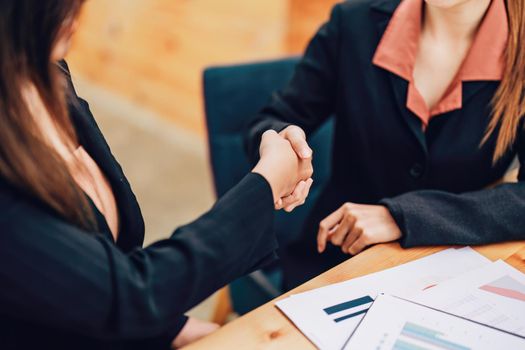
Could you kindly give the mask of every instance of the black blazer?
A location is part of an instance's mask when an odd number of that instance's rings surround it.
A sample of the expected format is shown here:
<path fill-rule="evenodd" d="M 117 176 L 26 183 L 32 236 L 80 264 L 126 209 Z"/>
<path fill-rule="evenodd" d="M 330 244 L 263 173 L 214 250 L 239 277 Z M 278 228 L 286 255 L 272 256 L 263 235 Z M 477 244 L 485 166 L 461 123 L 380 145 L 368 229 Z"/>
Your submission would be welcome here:
<path fill-rule="evenodd" d="M 270 186 L 260 175 L 250 174 L 214 205 L 212 209 L 197 220 L 176 230 L 170 239 L 163 240 L 143 249 L 144 225 L 140 209 L 120 166 L 114 158 L 85 101 L 79 99 L 71 86 L 72 98 L 69 109 L 81 143 L 107 176 L 115 195 L 120 217 L 120 233 L 115 243 L 103 216 L 94 207 L 100 227 L 100 232 L 85 232 L 65 220 L 33 197 L 23 193 L 5 181 L 0 179 L 0 349 L 167 349 L 185 321 L 183 314 L 212 293 L 229 282 L 273 260 L 275 256 L 276 242 L 272 232 L 273 212 L 273 200 Z"/>
<path fill-rule="evenodd" d="M 347 258 L 335 247 L 318 258 L 315 238 L 320 220 L 347 201 L 368 204 L 385 204 L 403 232 L 401 243 L 404 247 L 448 244 L 471 245 L 525 238 L 525 172 L 520 170 L 519 183 L 502 185 L 492 189 L 483 189 L 502 177 L 515 157 L 525 162 L 525 132 L 521 124 L 516 143 L 494 167 L 492 161 L 496 138 L 494 134 L 482 148 L 480 144 L 491 115 L 490 103 L 500 82 L 479 81 L 463 83 L 463 108 L 433 118 L 425 133 L 420 121 L 406 106 L 408 81 L 372 64 L 373 54 L 400 0 L 350 0 L 335 6 L 328 23 L 322 26 L 309 45 L 289 84 L 272 98 L 271 102 L 262 110 L 248 132 L 251 156 L 255 159 L 257 146 L 262 132 L 268 129 L 281 130 L 291 123 L 300 126 L 309 134 L 333 114 L 336 122 L 333 158 L 332 179 L 312 212 L 300 242 L 291 247 L 285 257 L 285 265 L 292 265 L 287 274 L 298 283 Z"/>

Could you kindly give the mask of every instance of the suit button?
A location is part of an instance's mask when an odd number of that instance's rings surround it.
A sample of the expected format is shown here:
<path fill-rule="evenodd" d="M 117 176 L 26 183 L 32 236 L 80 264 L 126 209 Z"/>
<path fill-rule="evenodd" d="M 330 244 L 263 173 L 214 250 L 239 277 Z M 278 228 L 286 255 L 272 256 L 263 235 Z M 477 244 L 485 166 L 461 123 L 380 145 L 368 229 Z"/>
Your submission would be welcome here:
<path fill-rule="evenodd" d="M 410 170 L 410 174 L 413 178 L 418 179 L 422 177 L 424 173 L 424 169 L 423 165 L 419 163 L 415 163 L 411 168 Z"/>

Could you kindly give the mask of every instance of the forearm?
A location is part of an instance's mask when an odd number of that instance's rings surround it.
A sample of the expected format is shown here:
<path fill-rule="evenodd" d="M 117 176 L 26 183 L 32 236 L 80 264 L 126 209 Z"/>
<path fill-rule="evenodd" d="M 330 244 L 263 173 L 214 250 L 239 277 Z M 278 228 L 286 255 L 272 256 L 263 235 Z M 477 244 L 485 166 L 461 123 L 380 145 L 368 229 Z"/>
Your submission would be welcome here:
<path fill-rule="evenodd" d="M 516 184 L 506 184 L 495 188 L 462 194 L 456 194 L 440 191 L 417 191 L 381 201 L 388 208 L 402 232 L 401 244 L 405 247 L 428 245 L 474 245 L 505 241 L 525 239 L 525 190 L 525 183 L 521 182 Z"/>
<path fill-rule="evenodd" d="M 124 340 L 156 338 L 175 331 L 182 314 L 224 285 L 274 257 L 276 242 L 272 234 L 273 214 L 273 201 L 269 185 L 259 175 L 251 174 L 226 195 L 206 214 L 196 221 L 177 230 L 173 237 L 127 255 L 122 252 L 109 240 L 99 234 L 85 232 L 29 204 L 15 203 L 7 216 L 0 216 L 0 278 L 4 284 L 0 292 L 0 307 L 4 315 L 99 339 Z"/>
<path fill-rule="evenodd" d="M 181 250 L 186 251 L 194 272 L 191 272 L 193 290 L 188 292 L 187 303 L 183 309 L 187 310 L 218 289 L 235 279 L 258 268 L 274 259 L 277 243 L 273 233 L 274 204 L 271 187 L 261 175 L 250 173 L 241 182 L 218 201 L 210 211 L 194 222 L 177 230 L 171 239 L 180 241 L 183 246 Z M 204 274 L 199 271 L 210 271 Z"/>
<path fill-rule="evenodd" d="M 334 113 L 336 102 L 338 74 L 338 63 L 340 32 L 340 9 L 337 4 L 333 10 L 329 22 L 325 23 L 311 40 L 303 56 L 298 63 L 291 81 L 280 91 L 274 94 L 271 100 L 259 113 L 253 122 L 247 126 L 245 143 L 248 154 L 254 165 L 258 158 L 257 148 L 259 144 L 262 133 L 267 130 L 281 131 L 289 125 L 297 125 L 308 135 L 316 129 Z"/>
<path fill-rule="evenodd" d="M 210 211 L 195 221 L 178 229 L 169 240 L 159 242 L 129 257 L 138 263 L 137 270 L 141 272 L 145 290 L 136 290 L 136 281 L 127 275 L 117 284 L 124 285 L 127 280 L 133 284 L 129 287 L 121 289 L 121 300 L 127 304 L 129 299 L 138 298 L 131 309 L 128 305 L 122 305 L 117 309 L 122 310 L 121 316 L 127 333 L 134 334 L 144 328 L 140 321 L 135 325 L 140 328 L 133 330 L 136 318 L 155 329 L 164 327 L 168 320 L 175 320 L 214 292 L 233 280 L 273 260 L 277 244 L 272 232 L 273 220 L 273 201 L 270 186 L 263 178 L 255 174 L 250 174 L 218 201 Z M 144 293 L 144 297 L 127 294 L 136 292 Z M 117 271 L 122 271 L 126 268 L 125 264 Z"/>

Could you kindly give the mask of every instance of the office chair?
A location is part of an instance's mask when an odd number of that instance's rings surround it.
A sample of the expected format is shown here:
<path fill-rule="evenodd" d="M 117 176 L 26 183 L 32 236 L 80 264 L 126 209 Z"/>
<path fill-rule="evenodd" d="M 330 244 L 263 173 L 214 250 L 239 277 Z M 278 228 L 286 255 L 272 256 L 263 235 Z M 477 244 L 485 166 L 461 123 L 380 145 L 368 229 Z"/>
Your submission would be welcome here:
<path fill-rule="evenodd" d="M 241 180 L 251 169 L 244 147 L 244 127 L 269 100 L 273 92 L 283 87 L 290 79 L 298 61 L 295 57 L 281 60 L 229 66 L 211 67 L 204 71 L 204 95 L 210 157 L 216 193 L 219 198 Z M 330 120 L 319 128 L 308 140 L 314 151 L 314 183 L 307 202 L 292 213 L 279 212 L 276 216 L 275 228 L 280 245 L 283 246 L 297 238 L 301 231 L 304 222 L 320 192 L 330 176 L 333 127 L 333 121 Z M 267 302 L 281 294 L 281 272 L 278 264 L 239 279 L 230 284 L 229 290 L 233 311 L 241 315 Z"/>

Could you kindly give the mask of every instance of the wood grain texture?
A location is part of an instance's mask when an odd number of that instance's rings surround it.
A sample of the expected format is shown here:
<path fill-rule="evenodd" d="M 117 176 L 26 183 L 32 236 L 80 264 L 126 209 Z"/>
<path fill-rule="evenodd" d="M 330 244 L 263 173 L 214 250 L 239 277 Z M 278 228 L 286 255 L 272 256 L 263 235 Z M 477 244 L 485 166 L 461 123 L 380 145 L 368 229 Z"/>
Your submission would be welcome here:
<path fill-rule="evenodd" d="M 204 125 L 201 91 L 201 75 L 204 68 L 211 65 L 275 58 L 300 53 L 321 23 L 325 21 L 335 0 L 190 0 L 91 0 L 86 2 L 72 49 L 67 58 L 74 73 L 93 83 L 117 93 L 156 112 L 183 127 L 203 135 Z"/>
<path fill-rule="evenodd" d="M 442 250 L 447 247 L 430 247 L 416 248 L 404 250 L 396 243 L 390 243 L 376 246 L 334 268 L 279 298 L 230 323 L 217 332 L 187 347 L 190 350 L 213 349 L 280 349 L 284 350 L 297 349 L 316 349 L 285 316 L 274 306 L 275 301 L 292 294 L 305 291 L 354 278 L 389 268 L 423 257 Z M 473 248 L 477 251 L 492 260 L 502 259 L 525 273 L 525 242 L 511 242 Z"/>
<path fill-rule="evenodd" d="M 233 311 L 232 303 L 231 301 L 229 287 L 224 287 L 217 292 L 217 300 L 216 305 L 211 321 L 222 326 L 227 322 L 229 316 Z"/>

